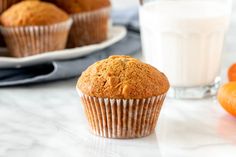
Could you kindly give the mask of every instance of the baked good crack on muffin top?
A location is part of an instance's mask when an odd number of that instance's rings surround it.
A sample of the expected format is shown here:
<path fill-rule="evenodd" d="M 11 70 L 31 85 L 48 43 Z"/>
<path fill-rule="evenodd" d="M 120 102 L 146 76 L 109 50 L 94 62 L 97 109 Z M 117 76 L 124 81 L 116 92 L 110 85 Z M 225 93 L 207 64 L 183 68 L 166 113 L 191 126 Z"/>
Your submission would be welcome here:
<path fill-rule="evenodd" d="M 164 94 L 168 91 L 169 87 L 169 83 L 167 77 L 162 73 L 152 66 L 144 63 L 138 60 L 128 56 L 112 56 L 107 59 L 102 60 L 90 66 L 87 70 L 83 72 L 77 83 L 77 88 L 83 93 L 90 96 L 105 98 L 128 99 L 140 99 L 147 98 Z"/>

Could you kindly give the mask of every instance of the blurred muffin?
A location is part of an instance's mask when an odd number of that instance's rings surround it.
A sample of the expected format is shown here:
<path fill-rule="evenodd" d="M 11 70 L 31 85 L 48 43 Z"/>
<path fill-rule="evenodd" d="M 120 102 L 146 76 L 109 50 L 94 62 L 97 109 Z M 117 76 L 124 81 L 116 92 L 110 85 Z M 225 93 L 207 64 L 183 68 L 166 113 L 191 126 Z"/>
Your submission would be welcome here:
<path fill-rule="evenodd" d="M 77 83 L 77 89 L 80 95 L 92 132 L 97 135 L 110 138 L 133 138 L 146 136 L 150 134 L 154 131 L 159 114 L 166 94 L 169 88 L 169 82 L 165 75 L 153 67 L 138 60 L 127 56 L 112 56 L 107 59 L 98 62 L 92 65 L 84 72 L 82 74 Z"/>
<path fill-rule="evenodd" d="M 108 33 L 108 22 L 110 14 L 110 8 L 111 4 L 109 0 L 65 0 L 49 0 L 49 1 L 54 3 L 71 15 L 73 19 L 73 24 L 69 37 L 68 47 L 76 47 L 93 44 L 99 43 L 107 39 Z"/>
<path fill-rule="evenodd" d="M 22 57 L 29 56 L 45 52 L 64 49 L 65 47 L 68 35 L 72 22 L 68 14 L 54 5 L 50 3 L 43 2 L 37 1 L 23 1 L 14 5 L 7 10 L 3 13 L 0 20 L 2 25 L 1 30 L 12 56 L 17 57 Z"/>

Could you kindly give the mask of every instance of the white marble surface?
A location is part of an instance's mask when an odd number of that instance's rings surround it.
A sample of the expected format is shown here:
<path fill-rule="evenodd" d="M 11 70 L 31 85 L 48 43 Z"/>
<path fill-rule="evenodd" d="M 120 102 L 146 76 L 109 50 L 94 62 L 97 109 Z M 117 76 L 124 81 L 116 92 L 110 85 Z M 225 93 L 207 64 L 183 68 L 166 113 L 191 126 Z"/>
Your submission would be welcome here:
<path fill-rule="evenodd" d="M 43 84 L 25 87 L 16 87 L 0 89 L 0 157 L 95 157 L 125 157 L 132 156 L 141 157 L 145 156 L 152 157 L 197 157 L 201 156 L 208 157 L 236 157 L 236 119 L 228 115 L 220 106 L 214 98 L 196 101 L 184 100 L 175 100 L 167 99 L 161 113 L 156 132 L 150 136 L 145 138 L 129 140 L 110 140 L 94 136 L 89 133 L 86 121 L 75 88 L 76 80 L 69 80 L 53 83 Z M 233 62 L 236 57 L 236 53 L 225 53 L 223 71 L 222 76 L 225 76 L 225 68 Z"/>

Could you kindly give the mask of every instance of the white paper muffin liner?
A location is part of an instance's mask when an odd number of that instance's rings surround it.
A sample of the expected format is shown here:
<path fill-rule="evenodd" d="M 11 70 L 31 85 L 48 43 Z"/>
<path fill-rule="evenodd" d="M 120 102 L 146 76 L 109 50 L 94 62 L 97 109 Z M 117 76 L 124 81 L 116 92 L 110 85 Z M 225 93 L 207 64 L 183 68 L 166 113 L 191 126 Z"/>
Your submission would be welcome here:
<path fill-rule="evenodd" d="M 66 43 L 68 38 L 68 36 L 72 23 L 72 19 L 68 19 L 70 20 L 56 24 L 43 26 L 34 26 L 12 27 L 5 27 L 1 26 L 0 28 L 3 35 L 8 48 L 12 57 L 23 57 L 30 56 L 46 52 L 64 49 L 66 47 Z"/>
<path fill-rule="evenodd" d="M 147 136 L 154 132 L 157 122 L 162 105 L 167 94 L 165 94 L 158 96 L 145 99 L 117 99 L 99 98 L 88 96 L 84 94 L 78 90 L 78 92 L 82 101 L 83 107 L 91 129 L 92 133 L 96 135 L 108 138 L 137 138 Z"/>
<path fill-rule="evenodd" d="M 110 7 L 106 7 L 108 8 L 104 8 L 97 10 L 88 12 L 73 14 L 71 16 L 73 20 L 73 24 L 70 33 L 68 43 L 68 47 L 78 47 L 86 45 L 94 44 L 99 43 L 107 39 L 108 35 L 108 31 L 110 12 Z"/>

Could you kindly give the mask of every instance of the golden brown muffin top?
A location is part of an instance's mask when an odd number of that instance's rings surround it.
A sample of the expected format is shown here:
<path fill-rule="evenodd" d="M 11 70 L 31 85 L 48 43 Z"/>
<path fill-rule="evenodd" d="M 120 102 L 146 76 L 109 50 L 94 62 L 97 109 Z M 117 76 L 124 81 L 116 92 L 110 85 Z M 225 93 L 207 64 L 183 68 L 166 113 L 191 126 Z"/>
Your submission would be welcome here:
<path fill-rule="evenodd" d="M 2 14 L 1 18 L 1 22 L 3 26 L 7 27 L 24 26 L 37 26 L 54 24 L 65 21 L 69 19 L 69 15 L 65 12 L 53 4 L 45 2 L 35 1 L 23 1 L 19 3 L 12 6 Z"/>
<path fill-rule="evenodd" d="M 50 2 L 54 3 L 67 12 L 71 14 L 76 13 L 91 11 L 92 11 L 106 7 L 112 6 L 109 0 L 47 0 Z"/>
<path fill-rule="evenodd" d="M 166 93 L 169 88 L 169 84 L 168 80 L 165 75 L 150 65 L 128 56 L 112 56 L 108 58 L 100 61 L 90 66 L 87 70 L 83 72 L 77 83 L 77 88 L 83 93 L 90 96 L 105 98 L 130 99 L 137 99 L 148 98 L 154 96 L 158 96 Z"/>

